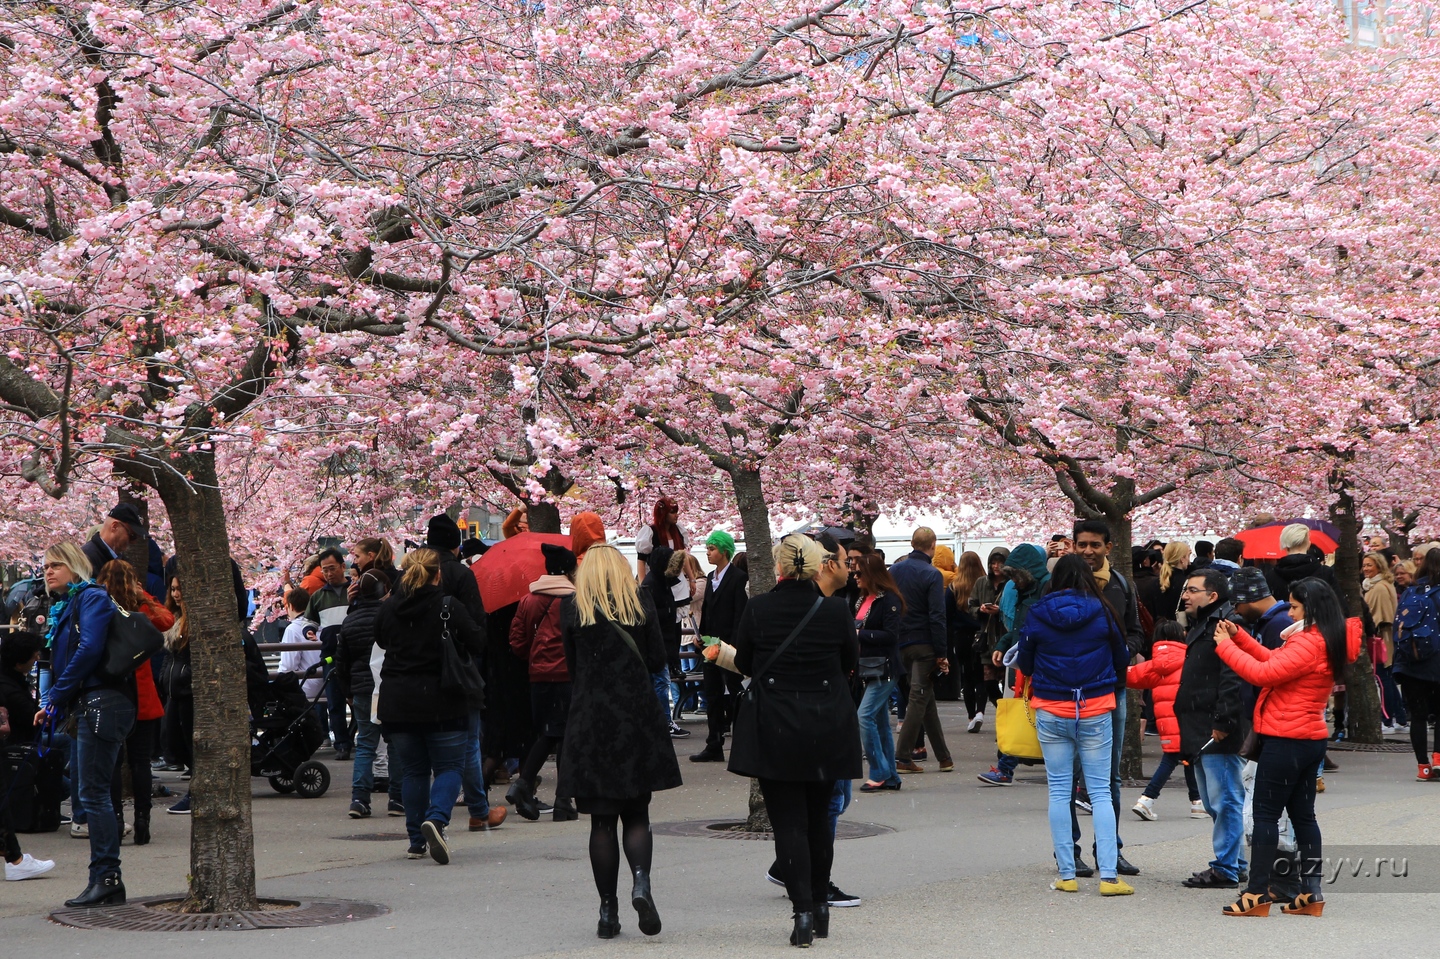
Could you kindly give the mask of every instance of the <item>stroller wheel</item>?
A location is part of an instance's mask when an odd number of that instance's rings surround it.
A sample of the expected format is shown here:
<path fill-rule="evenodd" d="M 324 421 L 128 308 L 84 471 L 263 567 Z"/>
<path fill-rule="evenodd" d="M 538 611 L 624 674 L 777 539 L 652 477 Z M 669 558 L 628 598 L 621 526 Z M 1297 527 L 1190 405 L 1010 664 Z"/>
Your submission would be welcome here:
<path fill-rule="evenodd" d="M 294 792 L 296 788 L 294 780 L 290 777 L 283 774 L 276 774 L 268 777 L 268 780 L 272 788 L 277 792 L 283 794 L 289 794 Z"/>
<path fill-rule="evenodd" d="M 306 799 L 322 797 L 328 789 L 331 777 L 327 766 L 320 762 L 311 760 L 301 764 L 296 769 L 294 777 L 294 788 L 298 795 Z"/>

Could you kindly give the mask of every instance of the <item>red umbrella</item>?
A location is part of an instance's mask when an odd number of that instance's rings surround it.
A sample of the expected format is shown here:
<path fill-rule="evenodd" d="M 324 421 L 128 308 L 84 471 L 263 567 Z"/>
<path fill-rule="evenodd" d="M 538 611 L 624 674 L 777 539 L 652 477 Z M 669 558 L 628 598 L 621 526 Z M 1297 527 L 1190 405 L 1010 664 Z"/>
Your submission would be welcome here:
<path fill-rule="evenodd" d="M 492 612 L 519 601 L 529 594 L 529 585 L 545 573 L 545 561 L 540 547 L 544 542 L 569 548 L 572 540 L 566 535 L 523 532 L 504 540 L 492 547 L 474 563 L 472 567 L 486 612 Z"/>
<path fill-rule="evenodd" d="M 1239 532 L 1235 537 L 1245 544 L 1243 556 L 1248 559 L 1276 559 L 1285 556 L 1287 551 L 1280 547 L 1279 540 L 1281 532 L 1288 523 L 1276 523 Z M 1336 540 L 1326 531 L 1312 527 L 1310 531 L 1311 544 L 1318 547 L 1326 554 L 1334 553 L 1338 547 Z M 1310 526 L 1310 521 L 1304 524 Z"/>

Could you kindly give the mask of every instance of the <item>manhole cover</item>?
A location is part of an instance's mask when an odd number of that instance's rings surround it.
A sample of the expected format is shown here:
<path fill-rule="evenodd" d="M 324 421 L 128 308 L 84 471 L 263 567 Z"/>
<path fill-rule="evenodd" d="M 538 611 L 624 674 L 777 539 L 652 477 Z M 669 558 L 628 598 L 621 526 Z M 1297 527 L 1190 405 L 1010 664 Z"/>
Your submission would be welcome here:
<path fill-rule="evenodd" d="M 694 820 L 668 823 L 654 823 L 651 828 L 654 834 L 674 837 L 769 841 L 774 838 L 770 832 L 759 833 L 746 831 L 744 820 Z M 836 840 L 866 838 L 896 832 L 892 827 L 878 824 L 857 822 L 841 819 L 837 825 Z"/>
<path fill-rule="evenodd" d="M 1327 751 L 1336 752 L 1408 753 L 1412 751 L 1412 747 L 1409 743 L 1399 742 L 1362 743 L 1347 741 L 1340 741 L 1327 744 Z"/>
<path fill-rule="evenodd" d="M 64 909 L 51 914 L 50 919 L 59 924 L 81 929 L 154 932 L 219 931 L 240 931 L 266 929 L 304 928 L 358 921 L 388 914 L 390 909 L 382 904 L 337 900 L 265 900 L 268 909 L 210 914 L 186 914 L 174 910 L 173 905 L 183 901 L 182 897 L 165 897 L 132 901 L 122 906 L 87 909 Z"/>
<path fill-rule="evenodd" d="M 378 842 L 385 841 L 408 841 L 408 833 L 380 833 L 378 834 L 359 834 L 346 836 L 334 837 L 335 839 L 343 841 Z"/>

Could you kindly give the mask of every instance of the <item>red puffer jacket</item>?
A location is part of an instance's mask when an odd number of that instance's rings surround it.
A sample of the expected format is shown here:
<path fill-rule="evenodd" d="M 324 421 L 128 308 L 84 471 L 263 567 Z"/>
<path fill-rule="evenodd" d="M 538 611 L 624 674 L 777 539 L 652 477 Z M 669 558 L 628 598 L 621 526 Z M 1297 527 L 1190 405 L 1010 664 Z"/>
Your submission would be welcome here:
<path fill-rule="evenodd" d="M 570 682 L 570 677 L 561 637 L 560 610 L 562 597 L 574 592 L 565 578 L 545 576 L 531 586 L 533 592 L 520 601 L 510 628 L 509 640 L 512 651 L 528 664 L 530 682 Z M 560 581 L 553 586 L 545 581 L 554 579 Z M 537 586 L 546 592 L 536 591 Z"/>
<path fill-rule="evenodd" d="M 1186 654 L 1186 644 L 1171 639 L 1155 642 L 1151 660 L 1128 667 L 1125 681 L 1129 688 L 1153 690 L 1154 711 L 1163 753 L 1178 753 L 1180 749 L 1180 730 L 1174 707 Z"/>
<path fill-rule="evenodd" d="M 1316 627 L 1304 629 L 1297 623 L 1284 631 L 1285 643 L 1276 650 L 1267 649 L 1242 629 L 1237 632 L 1233 642 L 1217 643 L 1217 655 L 1243 680 L 1261 688 L 1254 711 L 1254 729 L 1261 735 L 1301 740 L 1322 740 L 1328 738 L 1329 732 L 1324 716 L 1325 707 L 1335 681 L 1328 662 L 1324 639 Z M 1360 619 L 1347 620 L 1347 661 L 1353 661 L 1359 654 L 1363 631 Z"/>
<path fill-rule="evenodd" d="M 164 708 L 161 702 L 154 682 L 151 664 L 147 661 L 138 667 L 135 674 L 137 690 L 137 722 L 163 718 Z M 175 618 L 172 612 L 162 605 L 147 593 L 142 593 L 141 611 L 162 634 L 174 625 Z"/>

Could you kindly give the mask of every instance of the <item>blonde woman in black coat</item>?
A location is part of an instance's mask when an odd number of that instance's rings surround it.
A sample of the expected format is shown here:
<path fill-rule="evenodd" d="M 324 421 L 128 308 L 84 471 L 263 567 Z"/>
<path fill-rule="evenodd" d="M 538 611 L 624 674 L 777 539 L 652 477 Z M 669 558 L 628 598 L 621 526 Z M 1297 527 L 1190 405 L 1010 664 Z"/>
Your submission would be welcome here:
<path fill-rule="evenodd" d="M 858 642 L 852 615 L 843 598 L 822 596 L 813 582 L 828 553 L 810 538 L 795 534 L 784 539 L 776 551 L 778 584 L 771 592 L 751 598 L 740 620 L 735 639 L 735 667 L 752 680 L 735 727 L 729 771 L 758 779 L 774 832 L 775 847 L 795 916 L 790 944 L 807 948 L 815 937 L 828 937 L 829 907 L 827 899 L 834 848 L 828 807 L 835 781 L 862 777 L 858 722 L 848 678 L 858 665 Z"/>
<path fill-rule="evenodd" d="M 601 902 L 597 936 L 609 940 L 620 932 L 617 891 L 620 850 L 619 825 L 624 824 L 623 848 L 633 876 L 632 901 L 642 934 L 657 935 L 662 926 L 651 891 L 650 877 L 653 843 L 648 817 L 652 792 L 681 786 L 681 777 L 670 740 L 667 721 L 657 704 L 651 675 L 666 668 L 666 653 L 652 599 L 638 590 L 633 573 L 620 553 L 610 545 L 591 545 L 576 573 L 574 595 L 561 600 L 562 641 L 569 671 L 571 699 L 559 761 L 557 795 L 572 796 L 579 811 L 591 816 L 590 860 Z"/>

